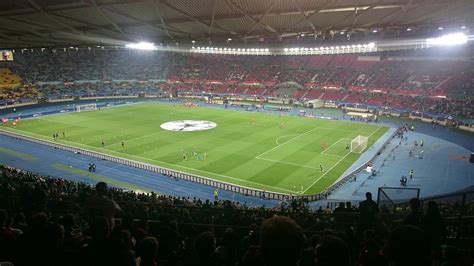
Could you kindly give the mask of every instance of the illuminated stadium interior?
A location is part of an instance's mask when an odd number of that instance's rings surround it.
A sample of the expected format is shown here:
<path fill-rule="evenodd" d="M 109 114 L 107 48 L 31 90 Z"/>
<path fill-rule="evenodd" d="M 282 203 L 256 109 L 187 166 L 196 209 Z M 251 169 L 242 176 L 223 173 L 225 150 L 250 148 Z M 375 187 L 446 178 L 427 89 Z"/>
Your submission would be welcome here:
<path fill-rule="evenodd" d="M 20 0 L 0 2 L 0 226 L 0 265 L 217 265 L 221 266 L 420 265 L 472 265 L 474 241 L 474 39 L 474 1 L 412 0 L 257 0 Z"/>

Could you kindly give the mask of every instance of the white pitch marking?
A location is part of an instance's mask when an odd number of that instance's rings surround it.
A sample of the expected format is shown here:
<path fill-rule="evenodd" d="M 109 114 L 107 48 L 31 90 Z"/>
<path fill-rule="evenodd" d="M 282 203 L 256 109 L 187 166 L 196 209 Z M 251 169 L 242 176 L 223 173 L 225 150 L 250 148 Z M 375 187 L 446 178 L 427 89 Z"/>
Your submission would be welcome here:
<path fill-rule="evenodd" d="M 279 142 L 280 139 L 285 137 L 299 135 L 297 134 L 289 134 L 291 135 L 286 135 L 278 137 L 275 141 L 277 145 L 281 145 Z"/>
<path fill-rule="evenodd" d="M 294 137 L 289 140 L 266 151 L 261 154 L 257 155 L 255 158 L 259 159 L 259 157 L 276 149 L 284 145 L 290 143 L 288 142 L 294 141 L 294 140 L 299 138 L 319 128 L 317 127 L 314 128 Z"/>
<path fill-rule="evenodd" d="M 230 179 L 261 186 L 266 187 L 273 188 L 277 190 L 284 191 L 291 193 L 298 193 L 298 191 L 294 191 L 282 188 L 255 182 L 237 178 L 219 174 L 206 171 L 188 167 L 175 164 L 168 163 L 161 161 L 153 159 L 138 156 L 124 153 L 117 151 L 109 150 L 98 147 L 96 147 L 85 144 L 78 143 L 65 140 L 61 140 L 60 142 L 64 142 L 69 143 L 74 146 L 80 146 L 92 148 L 91 152 L 95 149 L 102 150 L 108 153 L 116 153 L 121 154 L 132 157 L 142 159 L 146 161 L 152 161 L 160 163 L 166 165 L 170 165 L 174 167 L 179 168 L 186 169 L 203 173 L 219 176 Z M 27 133 L 26 136 L 28 136 L 28 134 L 40 136 L 38 137 L 43 140 L 45 136 L 31 132 L 27 132 L 23 130 L 15 129 L 15 131 L 19 131 Z M 277 192 L 275 191 L 268 191 L 271 192 Z M 123 159 L 127 159 L 126 157 Z M 4 130 L 7 131 L 9 130 Z"/>
<path fill-rule="evenodd" d="M 308 186 L 306 190 L 303 191 L 303 193 L 305 193 L 316 183 L 321 179 L 328 173 L 343 160 L 352 152 L 349 152 L 337 162 L 329 169 L 322 175 L 318 178 L 312 183 Z M 372 132 L 368 137 L 370 137 L 371 136 L 381 128 L 383 127 L 381 126 L 380 126 Z"/>
<path fill-rule="evenodd" d="M 296 166 L 304 168 L 312 169 L 317 170 L 319 171 L 320 169 L 318 168 L 307 166 L 302 165 L 293 163 L 290 163 L 282 161 L 275 160 L 264 158 L 259 158 L 257 159 L 263 160 L 270 161 L 272 162 L 284 164 Z"/>
<path fill-rule="evenodd" d="M 328 150 L 333 146 L 343 140 L 352 140 L 347 138 L 346 138 L 342 138 L 340 139 L 334 143 L 332 144 L 320 153 L 321 154 L 333 156 L 343 157 L 343 156 L 331 154 L 324 153 Z"/>

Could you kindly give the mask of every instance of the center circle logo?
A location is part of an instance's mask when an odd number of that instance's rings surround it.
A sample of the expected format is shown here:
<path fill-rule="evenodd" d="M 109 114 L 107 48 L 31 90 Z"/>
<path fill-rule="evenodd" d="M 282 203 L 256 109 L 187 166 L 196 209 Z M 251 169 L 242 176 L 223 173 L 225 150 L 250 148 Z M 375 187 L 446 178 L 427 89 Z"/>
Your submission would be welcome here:
<path fill-rule="evenodd" d="M 172 121 L 161 124 L 161 128 L 165 130 L 172 131 L 188 132 L 195 131 L 202 131 L 211 129 L 216 127 L 218 125 L 215 123 L 210 121 L 196 120 L 175 120 L 177 121 Z"/>

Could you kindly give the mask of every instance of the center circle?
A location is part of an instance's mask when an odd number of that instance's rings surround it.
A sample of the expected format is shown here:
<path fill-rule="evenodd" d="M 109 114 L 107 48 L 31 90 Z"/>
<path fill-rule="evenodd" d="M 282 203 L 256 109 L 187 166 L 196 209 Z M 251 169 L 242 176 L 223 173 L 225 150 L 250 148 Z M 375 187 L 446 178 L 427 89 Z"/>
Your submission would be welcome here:
<path fill-rule="evenodd" d="M 172 131 L 184 132 L 201 131 L 208 130 L 216 127 L 218 125 L 215 123 L 210 121 L 198 120 L 174 120 L 176 121 L 172 121 L 161 124 L 160 127 L 165 130 Z"/>

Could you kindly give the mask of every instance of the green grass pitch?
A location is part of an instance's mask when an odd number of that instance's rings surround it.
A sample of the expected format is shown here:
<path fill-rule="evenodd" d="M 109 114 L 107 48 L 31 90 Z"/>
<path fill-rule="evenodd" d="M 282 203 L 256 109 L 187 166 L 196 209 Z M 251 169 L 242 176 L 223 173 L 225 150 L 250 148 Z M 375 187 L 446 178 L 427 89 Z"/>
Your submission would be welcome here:
<path fill-rule="evenodd" d="M 348 152 L 345 145 L 358 135 L 369 136 L 369 147 L 387 131 L 387 127 L 368 124 L 329 120 L 320 120 L 288 116 L 282 116 L 260 113 L 200 107 L 195 108 L 159 103 L 142 103 L 91 111 L 53 115 L 22 121 L 15 129 L 7 125 L 4 129 L 52 141 L 52 134 L 58 132 L 60 136 L 56 141 L 65 144 L 157 165 L 239 185 L 276 192 L 297 194 L 312 194 L 321 192 L 333 183 L 361 155 Z M 185 119 L 194 120 L 206 120 L 215 122 L 217 127 L 206 131 L 178 132 L 163 130 L 160 125 L 166 122 Z M 197 150 L 201 160 L 197 161 L 191 156 L 193 149 Z M 188 159 L 183 161 L 182 155 L 184 149 Z M 327 143 L 327 148 L 323 150 L 322 143 Z M 324 171 L 320 172 L 320 164 L 324 167 Z M 122 148 L 122 140 L 126 144 Z M 61 136 L 64 130 L 65 137 Z"/>

